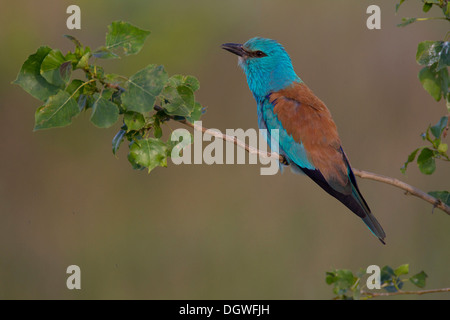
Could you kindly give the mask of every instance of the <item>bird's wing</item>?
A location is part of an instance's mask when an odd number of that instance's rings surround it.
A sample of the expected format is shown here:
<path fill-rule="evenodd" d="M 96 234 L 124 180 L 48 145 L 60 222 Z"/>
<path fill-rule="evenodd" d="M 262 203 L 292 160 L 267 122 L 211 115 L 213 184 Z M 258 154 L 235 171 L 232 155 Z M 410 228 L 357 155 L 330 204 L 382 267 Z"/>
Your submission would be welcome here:
<path fill-rule="evenodd" d="M 342 149 L 336 126 L 329 111 L 323 102 L 313 94 L 311 90 L 303 83 L 295 83 L 287 88 L 271 94 L 269 102 L 273 105 L 273 113 L 283 128 L 296 145 L 294 149 L 285 146 L 290 144 L 292 147 L 292 142 L 287 141 L 283 141 L 283 135 L 280 136 L 280 146 L 290 159 L 292 159 L 299 167 L 311 170 L 318 170 L 329 185 L 335 190 L 343 194 L 350 194 L 352 191 L 351 181 L 349 181 L 349 167 Z M 306 158 L 307 161 L 295 161 L 300 157 Z"/>
<path fill-rule="evenodd" d="M 385 233 L 383 229 L 371 212 L 366 202 L 360 192 L 349 162 L 342 148 L 335 124 L 328 109 L 322 101 L 316 97 L 305 84 L 295 83 L 289 87 L 270 94 L 264 103 L 260 104 L 258 112 L 262 115 L 266 129 L 279 129 L 280 152 L 328 193 L 339 200 L 363 220 L 372 232 L 384 243 Z"/>

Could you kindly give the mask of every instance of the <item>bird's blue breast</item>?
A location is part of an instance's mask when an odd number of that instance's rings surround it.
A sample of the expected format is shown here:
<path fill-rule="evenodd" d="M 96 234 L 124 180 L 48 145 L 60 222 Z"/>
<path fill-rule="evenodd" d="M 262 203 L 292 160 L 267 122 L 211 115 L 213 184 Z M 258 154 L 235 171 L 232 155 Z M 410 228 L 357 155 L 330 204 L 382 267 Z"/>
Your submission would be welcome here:
<path fill-rule="evenodd" d="M 271 143 L 270 130 L 275 129 L 279 129 L 279 145 L 280 153 L 284 155 L 289 162 L 293 162 L 303 168 L 314 170 L 315 168 L 312 163 L 308 159 L 307 153 L 301 141 L 295 141 L 293 137 L 284 129 L 283 125 L 279 120 L 277 116 L 274 112 L 274 106 L 270 101 L 270 95 L 268 95 L 262 99 L 257 100 L 258 124 L 260 129 L 268 129 L 268 134 L 267 141 L 271 149 L 273 150 Z"/>

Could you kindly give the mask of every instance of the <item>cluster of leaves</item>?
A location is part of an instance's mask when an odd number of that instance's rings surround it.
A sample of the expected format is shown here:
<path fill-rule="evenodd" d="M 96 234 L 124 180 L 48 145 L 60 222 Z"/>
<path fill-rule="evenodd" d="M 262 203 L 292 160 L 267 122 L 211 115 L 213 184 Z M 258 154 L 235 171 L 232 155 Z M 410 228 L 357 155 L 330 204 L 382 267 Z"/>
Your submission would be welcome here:
<path fill-rule="evenodd" d="M 424 41 L 419 43 L 416 54 L 416 60 L 419 65 L 423 66 L 418 75 L 420 81 L 424 89 L 438 102 L 442 99 L 446 102 L 447 110 L 450 113 L 450 93 L 449 89 L 450 81 L 448 70 L 450 63 L 450 42 L 447 41 L 450 34 L 449 32 L 443 41 Z M 422 0 L 423 4 L 423 11 L 428 12 L 432 6 L 437 6 L 441 8 L 444 14 L 444 17 L 414 18 L 403 18 L 404 23 L 399 24 L 398 26 L 404 26 L 416 21 L 420 21 L 434 19 L 443 19 L 450 22 L 450 2 L 447 0 Z M 407 0 L 401 0 L 396 6 L 396 13 L 401 5 Z M 410 22 L 405 24 L 405 20 Z"/>
<path fill-rule="evenodd" d="M 398 24 L 398 26 L 402 27 L 408 25 L 417 21 L 422 21 L 436 19 L 444 19 L 450 21 L 450 3 L 446 0 L 421 0 L 423 4 L 422 10 L 426 13 L 434 6 L 439 7 L 442 11 L 444 13 L 444 17 L 419 18 L 402 18 L 402 23 Z M 396 4 L 396 13 L 398 12 L 399 8 L 406 0 L 400 0 L 398 4 Z"/>
<path fill-rule="evenodd" d="M 420 171 L 424 174 L 430 175 L 435 172 L 436 166 L 436 159 L 450 161 L 448 153 L 448 144 L 442 141 L 446 138 L 449 126 L 450 104 L 450 89 L 449 91 L 450 80 L 448 70 L 450 63 L 450 43 L 447 39 L 450 33 L 447 33 L 445 41 L 424 41 L 419 43 L 416 55 L 416 60 L 419 65 L 423 66 L 418 75 L 418 77 L 424 89 L 438 102 L 444 100 L 446 104 L 448 115 L 441 117 L 437 124 L 433 126 L 429 125 L 426 131 L 422 135 L 423 140 L 430 145 L 418 148 L 411 153 L 401 169 L 402 173 L 406 173 L 407 166 L 417 158 L 417 163 Z M 414 22 L 435 19 L 442 19 L 450 22 L 450 2 L 447 0 L 422 0 L 423 5 L 422 10 L 427 13 L 434 6 L 439 7 L 445 16 L 440 17 L 418 18 L 403 18 L 402 23 L 397 26 L 405 26 Z M 434 191 L 428 193 L 439 199 L 450 206 L 450 193 L 447 191 Z M 396 13 L 399 8 L 406 0 L 401 0 L 396 6 Z"/>
<path fill-rule="evenodd" d="M 427 128 L 426 132 L 421 135 L 423 140 L 430 143 L 431 147 L 422 147 L 418 148 L 411 153 L 401 169 L 402 173 L 406 173 L 407 165 L 415 160 L 418 154 L 417 163 L 420 171 L 424 174 L 430 175 L 436 170 L 436 163 L 435 159 L 441 159 L 445 161 L 450 161 L 448 154 L 447 156 L 448 145 L 441 140 L 445 138 L 448 125 L 448 117 L 444 115 L 436 125 L 432 126 L 431 125 Z"/>
<path fill-rule="evenodd" d="M 128 158 L 134 168 L 139 169 L 147 168 L 149 171 L 158 166 L 167 166 L 167 159 L 170 155 L 174 142 L 162 140 L 161 125 L 173 117 L 181 117 L 192 122 L 199 119 L 204 111 L 201 105 L 195 101 L 194 92 L 199 89 L 199 81 L 193 76 L 176 75 L 169 77 L 163 66 L 151 64 L 129 77 L 105 72 L 103 68 L 95 64 L 100 59 L 118 59 L 121 51 L 125 56 L 139 53 L 150 32 L 123 21 L 114 21 L 108 28 L 105 45 L 93 51 L 88 47 L 83 46 L 79 40 L 71 36 L 65 36 L 75 44 L 75 50 L 64 55 L 60 50 L 42 46 L 25 61 L 16 79 L 13 83 L 17 84 L 34 97 L 42 101 L 43 105 L 35 111 L 35 130 L 66 126 L 71 124 L 73 118 L 82 112 L 90 111 L 90 121 L 96 126 L 102 128 L 112 127 L 121 117 L 123 125 L 113 139 L 112 148 L 114 155 L 125 138 L 129 141 L 129 151 Z M 74 70 L 81 70 L 85 79 L 71 78 Z"/>
<path fill-rule="evenodd" d="M 419 65 L 424 66 L 420 71 L 418 77 L 424 89 L 438 102 L 443 98 L 446 103 L 448 111 L 450 112 L 450 97 L 449 86 L 450 82 L 448 70 L 448 66 L 450 66 L 450 41 L 424 41 L 419 43 L 416 55 L 416 60 Z"/>
<path fill-rule="evenodd" d="M 425 133 L 421 135 L 423 140 L 430 143 L 432 146 L 418 148 L 409 155 L 407 160 L 401 169 L 404 174 L 409 163 L 413 162 L 417 158 L 417 163 L 420 171 L 425 174 L 431 174 L 435 171 L 436 167 L 435 159 L 440 159 L 446 161 L 450 161 L 450 159 L 447 153 L 448 149 L 448 145 L 441 140 L 445 138 L 448 127 L 448 117 L 444 115 L 436 125 L 428 127 Z M 429 194 L 437 199 L 441 200 L 444 204 L 450 205 L 450 193 L 447 191 L 430 191 Z"/>
<path fill-rule="evenodd" d="M 366 280 L 367 276 L 363 269 L 355 274 L 351 271 L 346 269 L 338 269 L 330 272 L 326 272 L 326 283 L 333 286 L 334 299 L 339 300 L 352 300 L 369 299 L 375 297 L 377 292 L 372 292 L 366 291 Z M 416 286 L 420 288 L 425 288 L 426 282 L 427 274 L 423 271 L 408 278 L 404 276 L 409 274 L 409 264 L 404 264 L 395 269 L 385 265 L 381 270 L 380 279 L 380 291 L 388 293 L 392 293 L 401 292 L 405 282 L 409 281 Z"/>

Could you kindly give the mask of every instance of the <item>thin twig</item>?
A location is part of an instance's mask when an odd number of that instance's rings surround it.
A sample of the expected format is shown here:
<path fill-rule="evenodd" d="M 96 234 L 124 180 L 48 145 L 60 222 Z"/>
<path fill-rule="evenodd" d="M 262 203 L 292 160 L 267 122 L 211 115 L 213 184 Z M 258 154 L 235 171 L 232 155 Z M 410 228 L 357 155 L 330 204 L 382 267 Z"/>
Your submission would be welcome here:
<path fill-rule="evenodd" d="M 450 21 L 450 19 L 446 17 L 425 17 L 423 18 L 416 18 L 416 21 L 420 21 L 437 20 L 445 20 Z"/>
<path fill-rule="evenodd" d="M 392 185 L 401 189 L 405 190 L 407 193 L 422 199 L 430 203 L 435 207 L 440 209 L 450 215 L 450 206 L 447 205 L 439 199 L 436 198 L 417 188 L 397 179 L 365 171 L 353 168 L 354 174 L 364 179 L 368 179 Z"/>
<path fill-rule="evenodd" d="M 363 179 L 367 179 L 376 181 L 391 185 L 406 191 L 406 194 L 410 194 L 419 198 L 433 205 L 433 207 L 438 208 L 450 215 L 450 207 L 440 200 L 415 187 L 397 179 L 366 171 L 352 168 L 355 175 Z M 286 165 L 289 163 L 284 156 L 274 152 L 264 152 L 252 147 L 237 139 L 236 137 L 227 135 L 217 131 L 207 129 L 207 128 L 189 122 L 184 119 L 177 120 L 170 116 L 170 118 L 191 127 L 195 130 L 214 136 L 225 141 L 229 141 L 246 150 L 251 154 L 255 154 L 267 159 L 271 158 L 279 160 L 282 163 Z M 158 106 L 154 106 L 156 111 L 163 110 Z"/>
<path fill-rule="evenodd" d="M 412 295 L 412 294 L 416 295 L 420 295 L 433 293 L 437 293 L 450 292 L 450 288 L 444 288 L 440 289 L 421 290 L 417 291 L 406 291 L 386 292 L 377 293 L 373 292 L 361 291 L 361 294 L 365 295 L 369 297 L 381 297 L 386 296 L 407 295 Z"/>

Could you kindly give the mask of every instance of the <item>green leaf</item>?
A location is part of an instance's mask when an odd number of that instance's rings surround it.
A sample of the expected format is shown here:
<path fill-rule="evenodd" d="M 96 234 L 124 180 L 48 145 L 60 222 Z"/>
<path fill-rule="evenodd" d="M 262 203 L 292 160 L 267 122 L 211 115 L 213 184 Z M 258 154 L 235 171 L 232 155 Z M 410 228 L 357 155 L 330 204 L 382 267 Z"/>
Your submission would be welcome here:
<path fill-rule="evenodd" d="M 442 10 L 446 17 L 449 18 L 450 18 L 450 2 L 447 2 L 447 5 L 442 7 Z"/>
<path fill-rule="evenodd" d="M 447 205 L 450 205 L 450 192 L 446 191 L 431 191 L 433 192 L 428 192 L 428 194 L 440 200 Z"/>
<path fill-rule="evenodd" d="M 438 71 L 447 67 L 450 66 L 450 42 L 448 41 L 441 43 L 441 51 L 439 51 L 439 62 L 436 68 L 437 72 Z"/>
<path fill-rule="evenodd" d="M 139 28 L 129 23 L 122 21 L 116 21 L 108 26 L 108 32 L 106 36 L 106 48 L 109 50 L 115 50 L 122 47 L 125 55 L 136 54 L 142 49 L 144 43 L 150 32 Z"/>
<path fill-rule="evenodd" d="M 448 92 L 446 98 L 446 102 L 447 112 L 450 113 L 450 92 Z"/>
<path fill-rule="evenodd" d="M 194 109 L 195 103 L 194 93 L 191 88 L 185 85 L 175 87 L 169 86 L 165 87 L 161 94 L 162 106 L 164 110 L 168 115 L 185 117 L 190 115 Z"/>
<path fill-rule="evenodd" d="M 66 60 L 68 57 L 69 56 L 74 63 L 78 62 L 83 55 L 87 55 L 86 54 L 91 52 L 90 48 L 88 47 L 83 48 L 82 44 L 81 43 L 78 39 L 73 36 L 69 35 L 64 35 L 64 36 L 75 44 L 75 51 L 73 54 L 69 52 L 67 56 L 66 54 Z M 76 60 L 76 62 L 73 61 Z"/>
<path fill-rule="evenodd" d="M 85 95 L 84 94 L 80 94 L 77 100 L 78 105 L 80 112 L 84 110 L 87 106 L 88 101 L 88 97 Z"/>
<path fill-rule="evenodd" d="M 417 21 L 417 18 L 402 18 L 402 23 L 398 24 L 397 23 L 397 27 L 403 27 L 413 23 Z"/>
<path fill-rule="evenodd" d="M 425 2 L 423 6 L 423 11 L 425 12 L 427 12 L 431 9 L 432 5 L 431 3 L 430 3 Z"/>
<path fill-rule="evenodd" d="M 175 75 L 171 77 L 170 77 L 168 82 L 170 86 L 175 87 L 183 85 L 185 85 L 191 88 L 193 90 L 191 91 L 196 91 L 200 88 L 200 84 L 198 80 L 198 79 L 193 76 Z"/>
<path fill-rule="evenodd" d="M 403 174 L 405 174 L 407 167 L 409 163 L 413 162 L 417 154 L 420 149 L 419 147 L 418 149 L 414 150 L 408 157 L 407 161 L 406 161 L 401 169 L 400 169 Z"/>
<path fill-rule="evenodd" d="M 43 77 L 50 83 L 56 86 L 63 87 L 69 81 L 71 69 L 69 69 L 69 65 L 71 66 L 71 61 L 67 61 L 63 55 L 60 50 L 56 49 L 55 50 L 51 50 L 42 62 L 40 72 Z"/>
<path fill-rule="evenodd" d="M 81 47 L 82 45 L 80 41 L 76 38 L 74 36 L 68 35 L 62 35 L 74 43 L 76 47 Z"/>
<path fill-rule="evenodd" d="M 386 282 L 391 282 L 394 277 L 396 276 L 394 271 L 391 267 L 387 266 L 385 266 L 381 269 L 380 280 L 380 281 L 382 284 Z"/>
<path fill-rule="evenodd" d="M 346 288 L 350 288 L 353 284 L 354 282 L 354 278 L 353 274 L 350 270 L 342 269 L 341 270 L 337 270 L 337 275 L 338 279 L 337 283 L 340 288 L 342 289 Z"/>
<path fill-rule="evenodd" d="M 422 138 L 424 141 L 428 141 L 432 143 L 433 145 L 434 140 L 432 139 L 430 135 L 430 131 L 431 125 L 427 128 L 426 132 L 421 134 Z"/>
<path fill-rule="evenodd" d="M 115 92 L 114 89 L 110 88 L 104 88 L 101 95 L 103 96 L 101 97 L 107 100 L 111 100 L 113 93 Z"/>
<path fill-rule="evenodd" d="M 156 138 L 158 139 L 161 138 L 162 134 L 162 130 L 160 124 L 160 122 L 156 119 L 155 118 L 156 122 L 155 120 L 153 127 L 155 139 Z"/>
<path fill-rule="evenodd" d="M 116 155 L 117 152 L 122 142 L 123 142 L 126 131 L 122 129 L 119 130 L 119 131 L 114 137 L 112 141 L 112 150 L 114 155 Z"/>
<path fill-rule="evenodd" d="M 405 275 L 409 273 L 409 264 L 405 264 L 400 266 L 394 270 L 394 274 L 397 276 Z"/>
<path fill-rule="evenodd" d="M 336 282 L 338 278 L 337 279 L 337 275 L 333 272 L 326 272 L 326 276 L 325 280 L 328 285 L 330 285 Z"/>
<path fill-rule="evenodd" d="M 131 144 L 129 152 L 128 159 L 136 168 L 143 167 L 148 168 L 148 173 L 156 167 L 159 166 L 167 167 L 167 147 L 165 143 L 158 139 L 148 138 L 135 141 Z"/>
<path fill-rule="evenodd" d="M 402 288 L 403 287 L 403 283 L 398 277 L 395 273 L 395 271 L 389 266 L 385 266 L 381 269 L 380 280 L 381 284 L 384 285 L 384 289 L 388 292 L 395 292 Z"/>
<path fill-rule="evenodd" d="M 200 103 L 196 102 L 195 101 L 194 107 L 190 115 L 191 116 L 186 117 L 186 119 L 187 121 L 192 123 L 196 121 L 200 120 L 201 117 L 204 111 L 204 109 Z"/>
<path fill-rule="evenodd" d="M 119 111 L 118 106 L 114 103 L 108 100 L 104 97 L 97 93 L 93 95 L 95 100 L 92 110 L 90 121 L 96 126 L 102 128 L 107 128 L 113 125 L 118 119 L 119 115 Z"/>
<path fill-rule="evenodd" d="M 88 62 L 91 56 L 92 56 L 91 52 L 86 52 L 79 60 L 75 67 L 77 69 L 84 69 L 88 67 L 89 66 Z"/>
<path fill-rule="evenodd" d="M 440 82 L 441 86 L 441 93 L 445 100 L 445 98 L 449 92 L 449 78 L 448 69 L 446 68 L 442 69 L 438 72 L 438 81 Z"/>
<path fill-rule="evenodd" d="M 35 130 L 45 129 L 49 128 L 66 126 L 70 124 L 73 117 L 79 114 L 79 110 L 77 102 L 73 98 L 70 94 L 65 91 L 60 90 L 56 95 L 50 97 L 45 104 L 41 107 L 37 109 L 35 116 Z"/>
<path fill-rule="evenodd" d="M 424 41 L 419 43 L 416 55 L 416 60 L 418 64 L 423 65 L 430 67 L 436 64 L 436 73 L 442 69 L 447 68 L 450 64 L 450 42 L 436 41 Z"/>
<path fill-rule="evenodd" d="M 439 79 L 437 74 L 427 67 L 424 67 L 419 73 L 419 79 L 423 86 L 426 91 L 438 102 L 441 98 L 441 83 Z"/>
<path fill-rule="evenodd" d="M 432 126 L 430 129 L 431 132 L 435 138 L 440 138 L 443 132 L 447 126 L 448 121 L 448 117 L 447 116 L 443 116 L 436 125 Z"/>
<path fill-rule="evenodd" d="M 70 79 L 71 74 L 72 70 L 72 63 L 71 61 L 67 61 L 63 63 L 62 63 L 59 69 L 59 71 L 61 78 L 64 82 L 65 85 Z"/>
<path fill-rule="evenodd" d="M 144 116 L 140 113 L 134 112 L 126 112 L 124 116 L 124 121 L 127 127 L 128 131 L 135 130 L 137 131 L 143 128 L 145 124 L 145 120 Z"/>
<path fill-rule="evenodd" d="M 119 57 L 119 56 L 104 46 L 102 46 L 94 51 L 92 54 L 95 58 L 108 59 L 120 58 Z"/>
<path fill-rule="evenodd" d="M 200 83 L 196 77 L 192 76 L 186 76 L 185 79 L 184 84 L 189 87 L 194 91 L 196 91 L 200 89 Z"/>
<path fill-rule="evenodd" d="M 46 101 L 49 97 L 54 95 L 58 92 L 59 88 L 49 83 L 45 78 L 41 76 L 40 71 L 41 64 L 44 59 L 52 49 L 46 46 L 43 46 L 38 49 L 36 53 L 29 56 L 22 66 L 21 70 L 18 74 L 16 79 L 13 83 L 23 87 L 21 88 L 34 97 L 42 101 Z"/>
<path fill-rule="evenodd" d="M 436 167 L 434 156 L 434 151 L 428 148 L 424 148 L 419 155 L 417 161 L 420 171 L 424 174 L 430 175 L 431 174 L 435 171 Z"/>
<path fill-rule="evenodd" d="M 418 46 L 416 54 L 416 60 L 419 65 L 423 65 L 430 66 L 436 62 L 438 61 L 434 50 L 436 43 L 436 41 L 423 41 L 418 44 Z"/>
<path fill-rule="evenodd" d="M 76 54 L 73 53 L 69 51 L 64 57 L 64 60 L 67 62 L 71 61 L 70 62 L 72 63 L 72 67 L 75 67 L 79 63 L 79 59 Z"/>
<path fill-rule="evenodd" d="M 336 270 L 332 272 L 326 272 L 326 276 L 325 280 L 328 285 L 333 285 L 333 292 L 337 295 L 336 299 L 359 299 L 359 292 L 360 290 L 359 285 L 355 285 L 359 278 L 356 278 L 350 270 L 340 269 L 341 270 Z"/>
<path fill-rule="evenodd" d="M 397 4 L 396 5 L 395 13 L 398 13 L 399 7 L 407 0 L 399 0 L 401 1 Z"/>
<path fill-rule="evenodd" d="M 128 111 L 134 111 L 142 113 L 152 111 L 153 109 L 156 98 L 162 91 L 169 77 L 162 66 L 150 65 L 131 76 L 127 83 L 127 90 L 122 95 L 122 102 Z"/>
<path fill-rule="evenodd" d="M 420 288 L 424 288 L 426 284 L 426 278 L 428 277 L 426 273 L 423 271 L 421 271 L 421 272 L 413 276 L 409 279 L 411 283 L 412 283 L 418 287 Z"/>
<path fill-rule="evenodd" d="M 106 82 L 111 84 L 124 86 L 126 82 L 126 78 L 120 75 L 116 74 L 106 74 L 105 73 L 104 78 Z"/>

